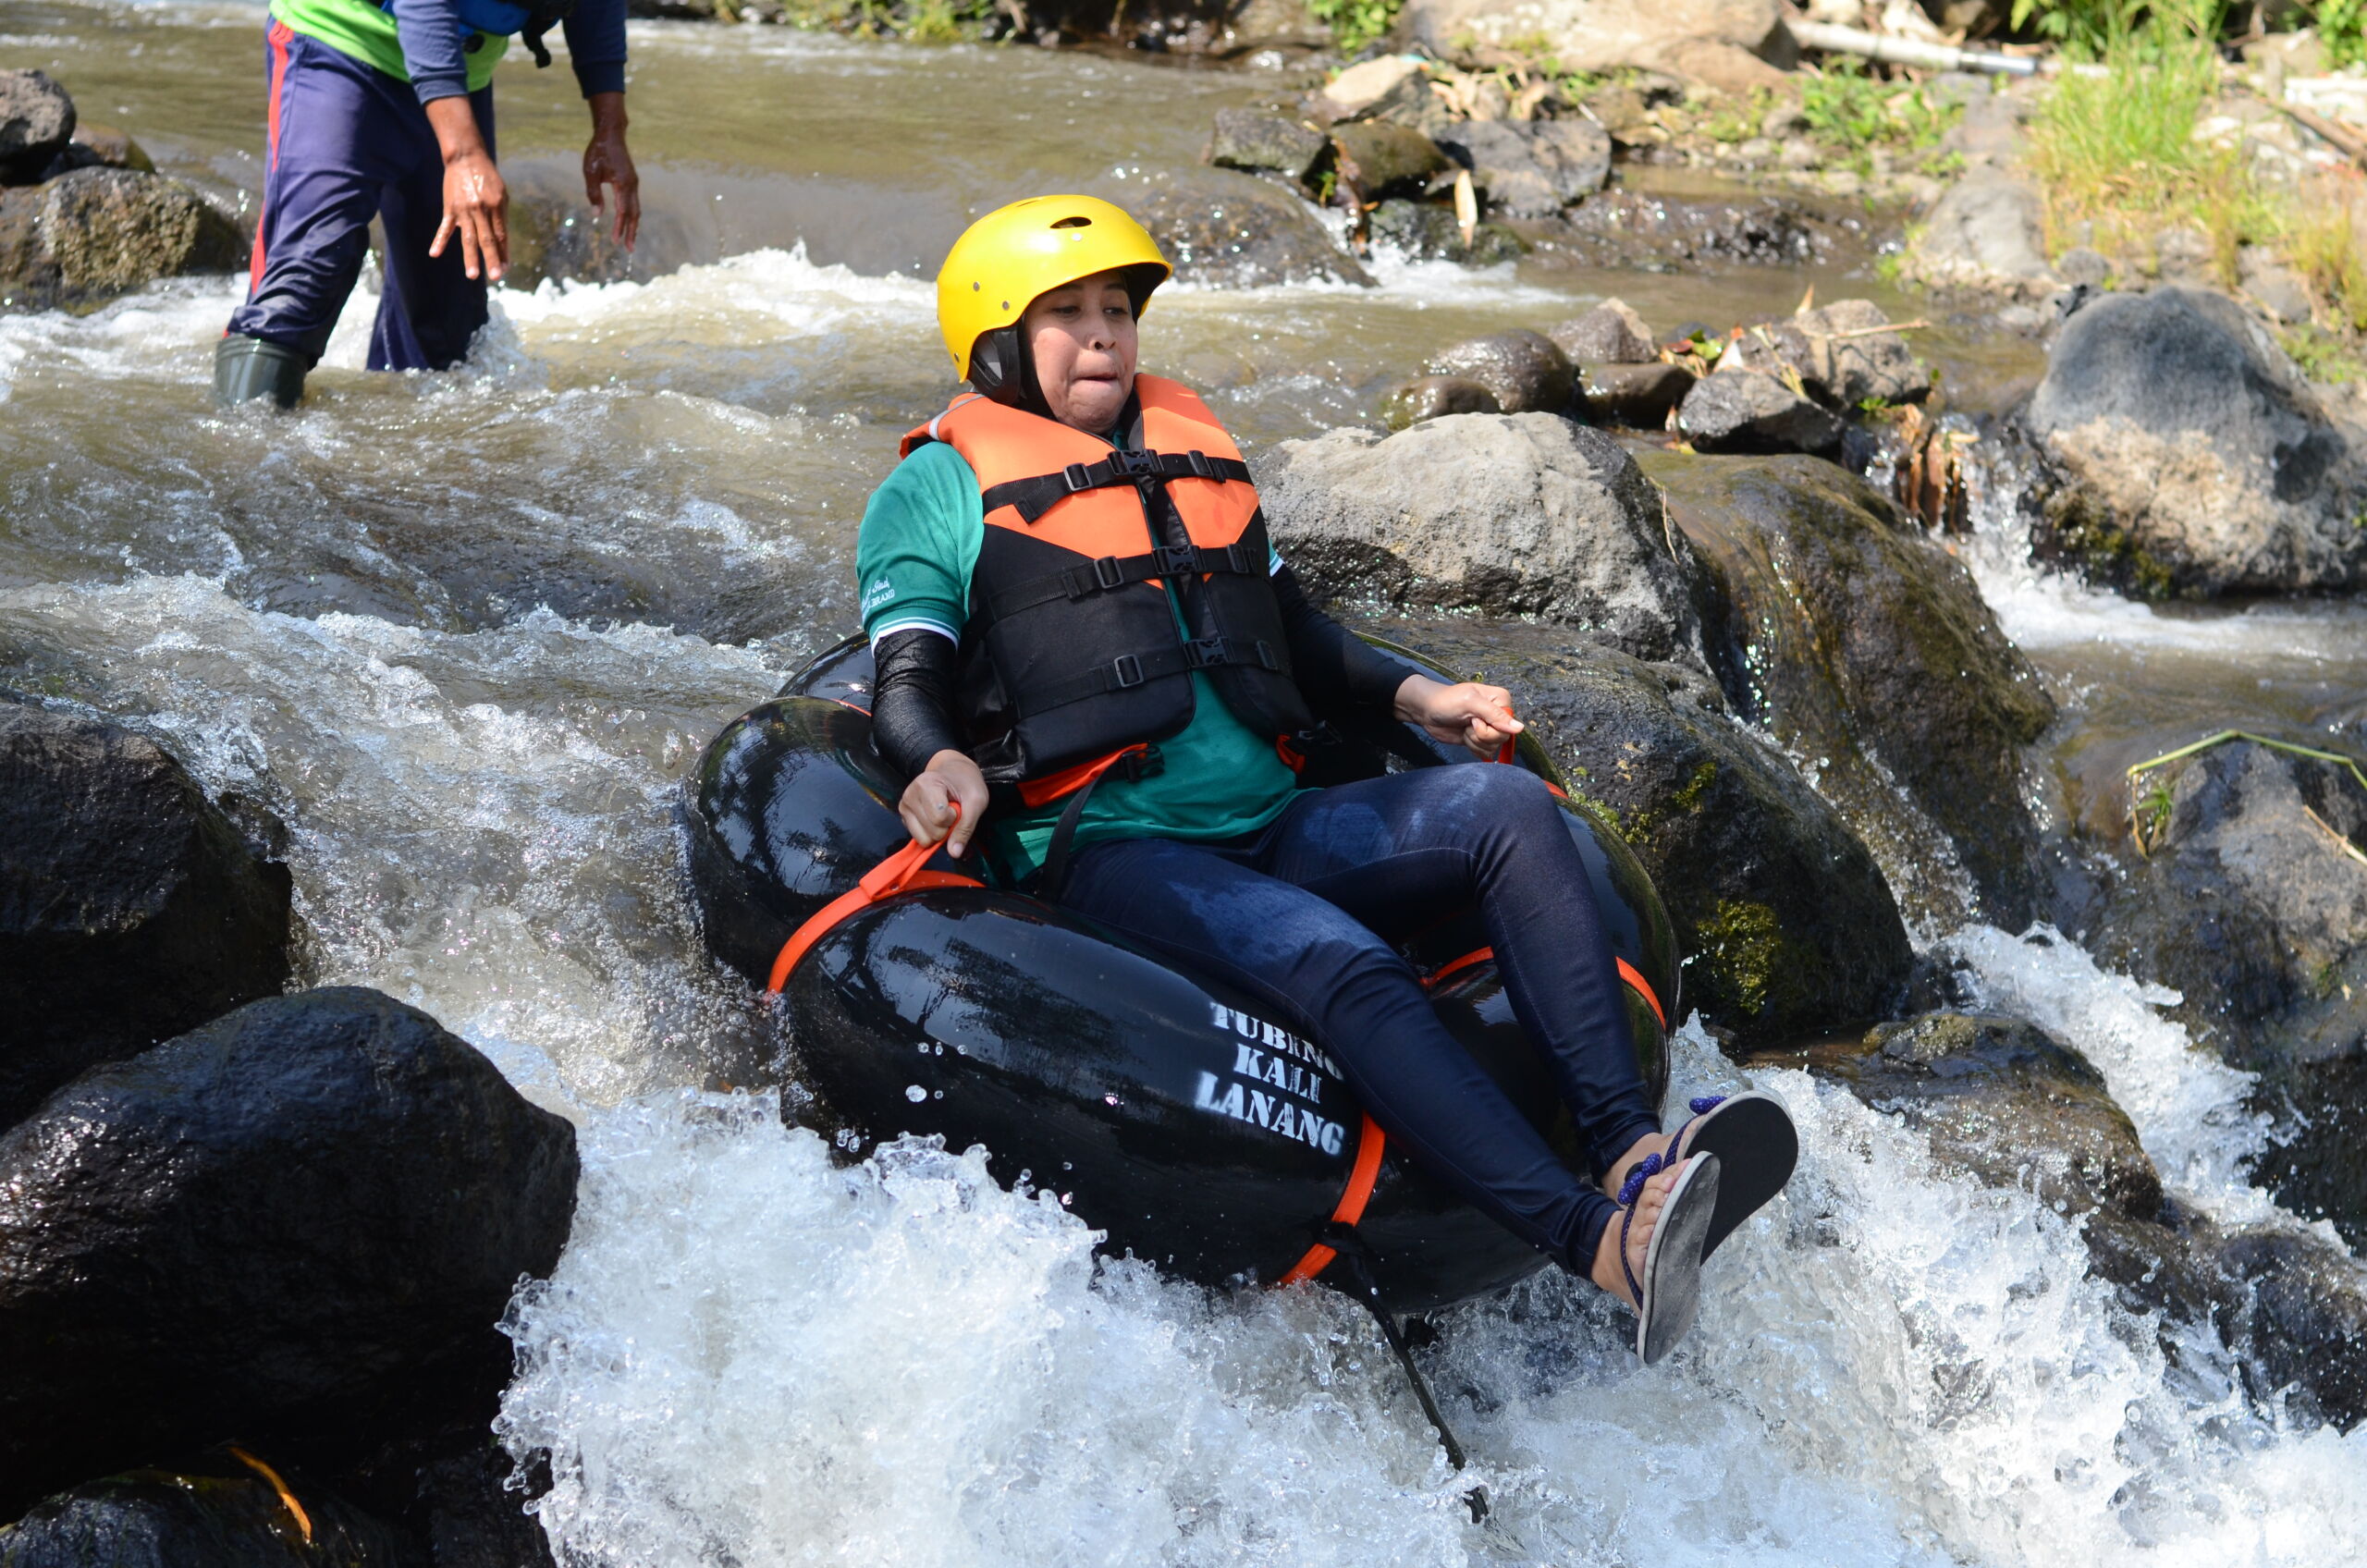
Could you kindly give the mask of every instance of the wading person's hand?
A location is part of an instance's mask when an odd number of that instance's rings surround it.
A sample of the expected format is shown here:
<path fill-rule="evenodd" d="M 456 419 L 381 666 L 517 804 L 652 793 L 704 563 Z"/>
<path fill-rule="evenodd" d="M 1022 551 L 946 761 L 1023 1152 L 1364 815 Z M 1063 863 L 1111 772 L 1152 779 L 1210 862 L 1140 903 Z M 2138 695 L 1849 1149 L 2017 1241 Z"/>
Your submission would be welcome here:
<path fill-rule="evenodd" d="M 637 171 L 626 143 L 627 118 L 622 92 L 595 93 L 589 101 L 594 130 L 583 155 L 583 168 L 587 198 L 596 215 L 607 210 L 603 198 L 603 188 L 614 191 L 614 237 L 629 251 L 635 244 L 641 213 Z"/>
<path fill-rule="evenodd" d="M 507 270 L 507 188 L 481 135 L 469 97 L 456 95 L 435 100 L 424 106 L 442 152 L 445 165 L 442 219 L 429 250 L 431 257 L 440 257 L 457 235 L 465 271 L 471 279 L 498 280 Z"/>
<path fill-rule="evenodd" d="M 1395 714 L 1401 720 L 1417 724 L 1441 742 L 1465 745 L 1476 754 L 1492 761 L 1505 743 L 1526 728 L 1514 716 L 1509 693 L 1502 689 L 1472 681 L 1448 685 L 1419 674 L 1408 676 L 1395 693 Z"/>
<path fill-rule="evenodd" d="M 988 802 L 988 789 L 975 762 L 964 753 L 947 749 L 931 756 L 927 768 L 911 781 L 900 800 L 897 810 L 913 840 L 927 844 L 945 842 L 949 855 L 961 859 L 985 815 Z"/>

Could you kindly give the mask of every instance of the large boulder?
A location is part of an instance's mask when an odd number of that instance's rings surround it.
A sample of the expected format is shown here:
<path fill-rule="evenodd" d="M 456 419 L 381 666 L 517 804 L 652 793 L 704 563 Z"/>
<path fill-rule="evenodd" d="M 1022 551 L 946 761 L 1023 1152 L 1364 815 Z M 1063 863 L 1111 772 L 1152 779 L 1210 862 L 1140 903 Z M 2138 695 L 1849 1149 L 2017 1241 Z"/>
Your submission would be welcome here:
<path fill-rule="evenodd" d="M 1577 641 L 1557 628 L 1513 622 L 1388 623 L 1380 630 L 1452 670 L 1503 686 L 1578 798 L 1610 823 L 1650 869 L 1687 955 L 1682 1009 L 1698 1010 L 1748 1048 L 1785 1043 L 1884 1015 L 1906 992 L 1912 949 L 1889 887 L 1865 847 L 1790 762 L 1733 721 L 1715 685 L 1686 666 L 1648 663 Z"/>
<path fill-rule="evenodd" d="M 2196 288 L 2166 288 L 2143 295 L 2106 295 L 2076 312 L 2063 328 L 2022 422 L 2069 481 L 2045 504 L 2034 543 L 2042 554 L 2078 565 L 2111 585 L 2144 594 L 2281 593 L 2352 588 L 2367 581 L 2367 532 L 2358 521 L 2367 504 L 2367 474 L 2355 431 L 2336 423 L 2267 331 L 2229 300 Z"/>
<path fill-rule="evenodd" d="M 1340 123 L 1332 130 L 1338 173 L 1367 202 L 1390 197 L 1417 198 L 1428 193 L 1432 181 L 1452 169 L 1448 159 L 1436 143 L 1419 131 L 1381 119 Z"/>
<path fill-rule="evenodd" d="M 0 1568 L 413 1568 L 418 1560 L 387 1525 L 288 1470 L 243 1449 L 226 1446 L 186 1460 L 135 1469 L 91 1481 L 39 1501 L 13 1525 L 0 1527 Z"/>
<path fill-rule="evenodd" d="M 1662 518 L 1659 497 L 1626 451 L 1607 436 L 1546 413 L 1463 414 L 1434 419 L 1385 437 L 1366 429 L 1343 429 L 1278 444 L 1257 462 L 1263 505 L 1278 547 L 1313 593 L 1417 609 L 1474 609 L 1495 616 L 1527 615 L 1561 622 L 1592 640 L 1650 659 L 1702 658 L 1696 564 Z"/>
<path fill-rule="evenodd" d="M 2118 1287 L 2130 1307 L 2162 1314 L 2161 1345 L 2175 1362 L 2191 1353 L 2190 1327 L 2201 1325 L 2249 1366 L 2259 1396 L 2286 1395 L 2285 1415 L 2349 1427 L 2367 1416 L 2367 1267 L 2316 1236 L 2275 1224 L 2225 1226 L 2168 1197 L 2128 1119 L 2084 1056 L 2027 1022 L 2008 1017 L 1944 1011 L 1877 1026 L 1859 1041 L 1827 1041 L 1795 1056 L 1760 1059 L 1805 1068 L 1925 1132 L 1937 1162 L 1998 1188 L 2029 1191 L 2080 1227 L 2095 1274 Z"/>
<path fill-rule="evenodd" d="M 37 178 L 68 145 L 76 127 L 76 108 L 65 89 L 38 69 L 0 70 L 0 184 L 18 184 Z"/>
<path fill-rule="evenodd" d="M 2123 856 L 2088 943 L 2100 963 L 2178 992 L 2173 1015 L 2236 1067 L 2262 1074 L 2257 1099 L 2281 1131 L 2255 1175 L 2297 1214 L 2330 1218 L 2356 1247 L 2367 1248 L 2367 1164 L 2357 1153 L 2367 1130 L 2367 865 L 2358 857 L 2367 843 L 2367 796 L 2343 766 L 2238 741 L 2143 776 L 2134 805 L 2148 852 Z"/>
<path fill-rule="evenodd" d="M 1713 196 L 1622 186 L 1599 192 L 1570 210 L 1549 236 L 1555 246 L 1584 265 L 1627 271 L 1679 272 L 1704 263 L 1729 262 L 1792 267 L 1818 262 L 1832 251 L 1837 226 L 1790 196 L 1764 192 Z"/>
<path fill-rule="evenodd" d="M 243 1003 L 278 992 L 288 980 L 291 881 L 285 865 L 261 858 L 176 760 L 150 740 L 116 726 L 0 700 L 0 1128 L 18 1121 L 56 1087 L 95 1063 L 129 1057 Z"/>
<path fill-rule="evenodd" d="M 521 1098 L 488 1060 L 426 1015 L 370 989 L 336 988 L 259 1001 L 131 1060 L 94 1068 L 0 1139 L 0 1518 L 61 1484 L 218 1440 L 318 1442 L 490 1398 L 508 1370 L 496 1327 L 520 1279 L 554 1267 L 570 1227 L 578 1166 L 571 1126 Z"/>
<path fill-rule="evenodd" d="M 236 271 L 246 260 L 246 245 L 237 223 L 180 181 L 130 168 L 94 166 L 75 169 L 37 187 L 0 190 L 0 310 L 89 309 L 158 279 L 190 273 Z"/>
<path fill-rule="evenodd" d="M 1902 259 L 1905 276 L 1932 288 L 2035 300 L 2052 291 L 2054 283 L 2046 263 L 2042 207 L 2038 191 L 2029 182 L 2000 170 L 1982 167 L 1972 169 L 1944 192 L 1921 227 L 1913 235 Z"/>
<path fill-rule="evenodd" d="M 1913 919 L 1947 927 L 1978 917 L 2016 929 L 2053 910 L 2053 866 L 2024 796 L 2022 751 L 2051 721 L 2054 707 L 2034 669 L 2005 637 L 1964 565 L 1914 526 L 1889 498 L 1834 465 L 1807 457 L 1713 457 L 1648 452 L 1641 464 L 1665 495 L 1671 518 L 1711 566 L 1720 596 L 1710 647 L 1731 700 L 1796 757 L 1814 759 L 1817 786 L 1874 851 Z"/>
<path fill-rule="evenodd" d="M 1407 0 L 1399 15 L 1400 32 L 1440 56 L 1491 65 L 1505 51 L 1551 56 L 1564 71 L 1609 76 L 1632 69 L 1690 77 L 1720 91 L 1744 92 L 1778 84 L 1798 53 L 1776 0 L 1538 0 L 1512 6 L 1496 0 Z"/>
<path fill-rule="evenodd" d="M 1229 107 L 1218 109 L 1208 161 L 1216 166 L 1257 174 L 1274 174 L 1294 182 L 1307 179 L 1331 152 L 1330 139 L 1322 131 L 1300 120 L 1249 108 Z"/>
<path fill-rule="evenodd" d="M 1546 121 L 1475 120 L 1459 122 L 1438 132 L 1436 140 L 1448 156 L 1471 172 L 1476 188 L 1489 203 L 1514 217 L 1550 217 L 1566 205 L 1601 189 L 1608 179 L 1613 148 L 1608 134 L 1591 120 L 1580 118 Z"/>
<path fill-rule="evenodd" d="M 1454 344 L 1431 356 L 1425 367 L 1426 374 L 1465 378 L 1487 387 L 1504 413 L 1539 412 L 1559 413 L 1570 406 L 1573 391 L 1573 368 L 1560 349 L 1544 335 L 1526 329 L 1513 329 Z"/>
<path fill-rule="evenodd" d="M 1244 288 L 1297 281 L 1335 281 L 1368 285 L 1372 280 L 1360 265 L 1339 250 L 1310 207 L 1286 190 L 1251 175 L 1212 168 L 1181 176 L 1153 190 L 1135 210 L 1138 217 L 1156 238 L 1182 280 L 1217 287 Z"/>

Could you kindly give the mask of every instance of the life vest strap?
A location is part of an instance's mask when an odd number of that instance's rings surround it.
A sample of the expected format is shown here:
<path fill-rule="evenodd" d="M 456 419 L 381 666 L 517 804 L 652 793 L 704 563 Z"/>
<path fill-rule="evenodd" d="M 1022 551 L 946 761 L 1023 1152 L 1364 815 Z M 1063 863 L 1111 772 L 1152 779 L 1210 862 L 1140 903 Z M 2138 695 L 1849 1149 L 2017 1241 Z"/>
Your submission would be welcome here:
<path fill-rule="evenodd" d="M 1119 691 L 1130 690 L 1150 681 L 1222 666 L 1256 666 L 1275 673 L 1282 670 L 1281 658 L 1268 641 L 1214 636 L 1121 655 L 1081 675 L 1042 686 L 1016 707 L 1018 717 L 1024 720 L 1061 706 Z"/>
<path fill-rule="evenodd" d="M 1068 803 L 1055 826 L 1037 875 L 1035 894 L 1047 901 L 1056 901 L 1064 887 L 1074 835 L 1085 806 L 1099 782 L 1115 771 L 1132 781 L 1159 771 L 1161 761 L 1156 747 L 1140 743 L 1035 782 L 1031 796 L 1029 784 L 1021 785 L 1022 796 L 1033 806 L 1067 796 Z"/>
<path fill-rule="evenodd" d="M 1195 478 L 1220 482 L 1252 482 L 1246 463 L 1238 459 L 1212 458 L 1196 449 L 1180 454 L 1136 448 L 1120 448 L 1098 461 L 1072 463 L 1061 472 L 1004 482 L 984 490 L 982 501 L 988 515 L 1007 505 L 1016 510 L 1024 522 L 1031 526 L 1062 499 L 1089 490 L 1121 484 L 1159 484 L 1174 479 Z"/>
<path fill-rule="evenodd" d="M 1264 570 L 1264 562 L 1252 562 L 1250 550 L 1238 542 L 1217 549 L 1194 545 L 1168 546 L 1129 557 L 1106 556 L 1017 584 L 995 595 L 987 606 L 990 620 L 1000 620 L 1049 603 L 1078 601 L 1094 594 L 1156 579 L 1178 579 L 1223 573 L 1257 575 Z"/>

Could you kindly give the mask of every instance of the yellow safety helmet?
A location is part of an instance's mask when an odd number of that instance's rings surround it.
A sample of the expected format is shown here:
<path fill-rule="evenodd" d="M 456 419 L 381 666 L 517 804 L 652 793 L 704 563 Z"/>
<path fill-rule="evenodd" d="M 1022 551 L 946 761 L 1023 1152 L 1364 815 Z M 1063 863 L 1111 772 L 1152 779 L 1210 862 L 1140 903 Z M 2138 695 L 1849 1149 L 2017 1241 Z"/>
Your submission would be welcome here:
<path fill-rule="evenodd" d="M 1110 202 L 1081 195 L 1054 195 L 1024 200 L 998 209 L 971 224 L 950 249 L 936 280 L 940 331 L 959 375 L 989 395 L 1018 379 L 1016 331 L 1006 344 L 987 344 L 980 356 L 981 338 L 1002 328 L 1013 328 L 1034 299 L 1053 288 L 1116 267 L 1129 269 L 1128 288 L 1138 317 L 1151 292 L 1172 272 L 1151 236 L 1126 212 Z"/>

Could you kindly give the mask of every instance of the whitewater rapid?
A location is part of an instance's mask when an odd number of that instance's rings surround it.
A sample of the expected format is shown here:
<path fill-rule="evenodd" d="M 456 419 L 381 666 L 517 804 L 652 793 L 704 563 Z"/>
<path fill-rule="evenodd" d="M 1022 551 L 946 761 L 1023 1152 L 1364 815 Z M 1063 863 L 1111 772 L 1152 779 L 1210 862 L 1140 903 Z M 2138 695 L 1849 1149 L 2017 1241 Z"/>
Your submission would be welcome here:
<path fill-rule="evenodd" d="M 0 549 L 0 665 L 39 694 L 126 716 L 166 738 L 211 790 L 252 796 L 288 821 L 308 984 L 368 983 L 429 1010 L 580 1127 L 585 1172 L 574 1237 L 553 1279 L 522 1293 L 509 1322 L 521 1362 L 499 1428 L 514 1452 L 552 1458 L 540 1519 L 570 1565 L 1565 1564 L 2264 1565 L 2367 1562 L 2367 1435 L 2303 1429 L 2246 1405 L 2224 1351 L 2190 1342 L 2174 1376 L 2147 1320 L 2091 1279 L 2077 1229 L 2035 1197 L 1938 1171 L 1920 1135 L 1796 1072 L 1739 1072 L 1692 1025 L 1681 1032 L 1674 1097 L 1754 1082 L 1781 1090 L 1800 1115 L 1804 1158 L 1792 1191 L 1719 1254 L 1696 1338 L 1661 1368 L 1635 1366 L 1621 1308 L 1553 1277 L 1443 1316 L 1423 1362 L 1473 1464 L 1453 1473 L 1371 1324 L 1322 1290 L 1219 1294 L 1093 1255 L 1094 1234 L 1052 1194 L 1011 1191 L 983 1153 L 891 1143 L 855 1164 L 795 1121 L 796 1096 L 745 987 L 707 961 L 680 888 L 678 781 L 709 735 L 841 628 L 852 503 L 894 445 L 890 410 L 938 379 L 927 286 L 766 251 L 639 283 L 505 291 L 492 344 L 460 374 L 363 382 L 350 311 L 313 406 L 285 422 L 202 411 L 206 355 L 230 287 L 175 284 L 93 315 L 0 321 L 0 397 L 48 398 L 63 365 L 168 409 L 136 480 L 40 480 L 123 520 L 95 532 L 55 511 Z M 1938 938 L 1984 1001 L 2033 1018 L 2090 1055 L 2179 1196 L 2230 1221 L 2279 1218 L 2242 1173 L 2267 1130 L 2245 1107 L 2246 1082 L 2159 1015 L 2165 995 L 2098 970 L 2069 938 L 1970 928 Z M 1313 288 L 1175 296 L 1174 353 L 1268 439 L 1358 414 L 1353 383 L 1312 349 L 1340 313 L 1537 308 L 1509 274 L 1472 283 L 1397 267 L 1376 298 Z M 1999 557 L 1975 570 L 2017 639 L 2214 655 L 2228 638 L 2293 660 L 2360 631 L 2345 612 L 2181 621 L 2037 576 Z M 499 534 L 503 582 L 542 582 L 510 556 L 570 562 L 560 584 L 644 570 L 656 609 L 493 602 L 450 559 L 472 533 Z M 283 607 L 272 557 L 293 538 L 338 542 L 307 570 L 371 583 L 383 613 Z M 338 529 L 362 489 L 420 484 L 398 460 L 424 445 L 445 458 L 421 533 Z M 265 511 L 204 455 L 227 447 L 320 488 L 293 510 Z M 704 576 L 753 585 L 742 598 L 665 597 Z"/>

